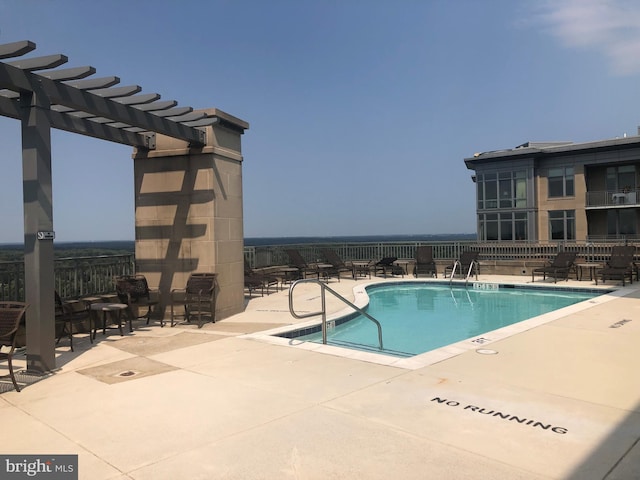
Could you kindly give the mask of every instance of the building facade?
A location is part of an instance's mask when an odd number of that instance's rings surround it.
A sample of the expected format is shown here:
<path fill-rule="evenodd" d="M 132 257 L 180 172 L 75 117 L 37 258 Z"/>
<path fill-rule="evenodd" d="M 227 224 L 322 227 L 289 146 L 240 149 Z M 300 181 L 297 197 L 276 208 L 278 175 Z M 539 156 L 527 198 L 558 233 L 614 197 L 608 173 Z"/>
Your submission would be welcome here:
<path fill-rule="evenodd" d="M 482 241 L 572 241 L 634 240 L 640 236 L 640 183 L 637 176 L 640 171 L 640 135 L 602 141 L 582 143 L 562 142 L 526 143 L 512 149 L 478 153 L 464 161 L 468 169 L 475 171 L 477 223 L 478 239 Z"/>

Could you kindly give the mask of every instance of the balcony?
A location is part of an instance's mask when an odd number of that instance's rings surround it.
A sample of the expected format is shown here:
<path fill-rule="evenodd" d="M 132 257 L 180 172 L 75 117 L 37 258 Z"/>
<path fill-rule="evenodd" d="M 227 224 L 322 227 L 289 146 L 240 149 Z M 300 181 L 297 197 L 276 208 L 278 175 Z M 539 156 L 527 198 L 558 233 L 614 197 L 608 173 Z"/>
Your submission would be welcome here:
<path fill-rule="evenodd" d="M 586 193 L 585 207 L 588 209 L 632 207 L 640 206 L 640 190 L 632 190 L 628 191 L 591 191 Z"/>

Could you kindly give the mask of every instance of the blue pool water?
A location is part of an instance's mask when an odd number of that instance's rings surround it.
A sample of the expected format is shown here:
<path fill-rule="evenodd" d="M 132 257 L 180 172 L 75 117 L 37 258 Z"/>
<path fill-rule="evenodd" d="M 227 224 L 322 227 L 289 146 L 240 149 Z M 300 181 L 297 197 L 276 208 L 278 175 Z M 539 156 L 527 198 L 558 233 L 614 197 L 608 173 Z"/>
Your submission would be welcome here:
<path fill-rule="evenodd" d="M 605 292 L 532 288 L 514 288 L 508 285 L 490 285 L 494 289 L 449 286 L 430 283 L 410 283 L 394 285 L 374 286 L 366 288 L 371 302 L 366 311 L 381 323 L 385 355 L 412 356 L 463 340 L 592 298 Z M 330 322 L 327 337 L 328 344 L 379 352 L 378 331 L 373 322 L 363 316 L 354 314 L 341 321 Z M 322 332 L 317 332 L 295 337 L 300 340 L 316 342 L 322 342 Z"/>

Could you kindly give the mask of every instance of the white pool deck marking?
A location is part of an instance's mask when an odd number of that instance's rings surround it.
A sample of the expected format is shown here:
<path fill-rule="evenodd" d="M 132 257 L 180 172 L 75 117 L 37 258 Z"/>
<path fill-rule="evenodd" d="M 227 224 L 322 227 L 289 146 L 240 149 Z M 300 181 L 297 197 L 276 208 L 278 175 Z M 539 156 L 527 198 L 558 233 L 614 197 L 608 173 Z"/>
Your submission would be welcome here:
<path fill-rule="evenodd" d="M 99 336 L 96 345 L 78 335 L 76 353 L 65 345 L 57 348 L 58 372 L 17 392 L 0 394 L 0 420 L 9 439 L 3 453 L 29 454 L 78 453 L 80 479 L 159 479 L 192 478 L 215 479 L 510 479 L 637 479 L 640 466 L 640 285 L 634 284 L 590 304 L 569 306 L 551 318 L 537 318 L 520 331 L 494 331 L 487 343 L 459 346 L 439 358 L 395 359 L 400 365 L 382 365 L 358 352 L 346 357 L 338 347 L 317 348 L 277 344 L 251 332 L 263 324 L 265 328 L 297 323 L 287 312 L 287 291 L 250 299 L 245 312 L 199 330 L 195 327 L 162 328 L 138 322 L 133 334 Z M 112 383 L 99 380 L 101 367 L 107 372 L 124 368 L 143 373 Z M 315 310 L 318 291 L 301 290 L 300 308 Z M 357 283 L 346 279 L 329 285 L 348 296 Z M 152 340 L 172 338 L 182 347 L 163 351 Z M 199 343 L 179 335 L 185 332 L 211 336 L 211 341 Z M 515 283 L 519 278 L 486 277 L 480 280 Z M 559 282 L 560 286 L 594 286 L 589 282 Z M 329 301 L 331 315 L 337 315 L 343 306 Z M 495 355 L 479 355 L 478 349 L 495 349 Z"/>

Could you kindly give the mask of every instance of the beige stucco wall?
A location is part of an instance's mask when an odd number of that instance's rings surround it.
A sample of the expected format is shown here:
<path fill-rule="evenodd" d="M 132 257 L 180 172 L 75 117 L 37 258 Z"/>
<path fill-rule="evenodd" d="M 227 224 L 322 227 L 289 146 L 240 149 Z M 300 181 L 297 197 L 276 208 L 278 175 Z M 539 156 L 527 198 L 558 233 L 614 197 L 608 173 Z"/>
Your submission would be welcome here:
<path fill-rule="evenodd" d="M 584 240 L 587 236 L 587 220 L 585 207 L 586 189 L 586 185 L 584 173 L 584 166 L 577 163 L 574 167 L 574 190 L 575 194 L 573 197 L 549 198 L 548 193 L 548 183 L 546 175 L 542 176 L 538 175 L 535 179 L 538 196 L 538 223 L 537 227 L 538 231 L 538 238 L 542 241 L 550 240 L 549 223 L 548 211 L 559 210 L 575 210 L 576 220 L 576 240 Z M 546 168 L 540 170 L 546 173 Z"/>
<path fill-rule="evenodd" d="M 169 305 L 171 289 L 184 288 L 191 272 L 214 272 L 218 274 L 217 320 L 242 311 L 244 307 L 242 170 L 241 133 L 249 125 L 212 108 L 211 114 L 225 115 L 237 123 L 235 128 L 217 125 L 206 128 L 207 142 L 205 147 L 192 149 L 184 142 L 168 137 L 157 136 L 155 151 L 134 151 L 136 252 L 137 272 L 146 276 L 151 286 L 160 288 L 162 307 Z"/>

